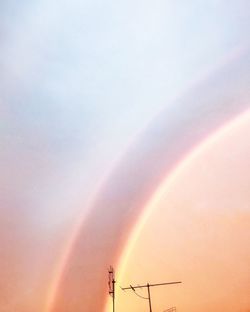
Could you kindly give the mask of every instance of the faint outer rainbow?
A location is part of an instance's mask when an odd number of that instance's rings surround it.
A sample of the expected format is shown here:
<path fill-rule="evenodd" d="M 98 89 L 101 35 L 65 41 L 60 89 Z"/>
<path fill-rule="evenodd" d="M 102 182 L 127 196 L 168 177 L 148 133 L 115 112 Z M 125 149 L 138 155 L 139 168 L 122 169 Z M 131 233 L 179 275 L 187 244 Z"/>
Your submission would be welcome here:
<path fill-rule="evenodd" d="M 250 76 L 248 70 L 250 63 L 250 55 L 246 53 L 222 69 L 215 75 L 203 82 L 159 116 L 133 147 L 109 178 L 102 186 L 94 202 L 91 206 L 91 212 L 83 223 L 81 219 L 68 243 L 51 284 L 45 310 L 46 312 L 59 311 L 80 310 L 83 305 L 90 311 L 100 311 L 104 309 L 106 294 L 106 270 L 109 264 L 117 262 L 127 241 L 130 232 L 140 215 L 144 207 L 148 205 L 152 196 L 166 178 L 186 156 L 204 140 L 221 127 L 249 108 L 250 94 Z M 88 282 L 89 292 L 83 291 L 84 283 Z M 98 296 L 101 300 L 93 300 L 93 296 Z"/>

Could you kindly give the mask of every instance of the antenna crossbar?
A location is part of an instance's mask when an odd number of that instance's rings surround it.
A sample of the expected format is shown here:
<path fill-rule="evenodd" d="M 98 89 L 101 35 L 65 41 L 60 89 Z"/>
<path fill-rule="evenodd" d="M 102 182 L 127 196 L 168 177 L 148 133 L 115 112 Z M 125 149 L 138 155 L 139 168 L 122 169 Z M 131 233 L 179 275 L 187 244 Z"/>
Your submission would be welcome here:
<path fill-rule="evenodd" d="M 134 286 L 130 285 L 129 287 L 121 287 L 122 290 L 126 290 L 133 289 L 131 290 L 139 288 L 153 287 L 158 286 L 169 285 L 183 283 L 180 281 L 176 282 L 170 282 L 164 283 L 150 284 L 140 285 Z"/>

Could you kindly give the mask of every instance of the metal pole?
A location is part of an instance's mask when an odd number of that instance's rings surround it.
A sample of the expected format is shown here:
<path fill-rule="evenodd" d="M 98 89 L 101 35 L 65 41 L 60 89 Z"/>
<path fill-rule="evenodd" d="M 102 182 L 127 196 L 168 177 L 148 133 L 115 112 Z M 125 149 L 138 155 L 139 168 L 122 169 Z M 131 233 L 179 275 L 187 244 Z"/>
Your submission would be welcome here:
<path fill-rule="evenodd" d="M 114 277 L 112 281 L 113 287 L 113 312 L 115 312 L 115 282 Z"/>
<path fill-rule="evenodd" d="M 150 286 L 151 285 L 147 284 L 148 296 L 149 304 L 149 308 L 150 312 L 152 312 L 151 299 L 150 290 Z"/>
<path fill-rule="evenodd" d="M 112 311 L 115 312 L 115 283 L 116 283 L 115 279 L 115 275 L 114 270 L 112 266 L 111 265 L 108 272 L 109 274 L 109 279 L 108 283 L 109 287 L 109 295 L 113 296 L 112 297 L 112 309 L 113 307 Z"/>

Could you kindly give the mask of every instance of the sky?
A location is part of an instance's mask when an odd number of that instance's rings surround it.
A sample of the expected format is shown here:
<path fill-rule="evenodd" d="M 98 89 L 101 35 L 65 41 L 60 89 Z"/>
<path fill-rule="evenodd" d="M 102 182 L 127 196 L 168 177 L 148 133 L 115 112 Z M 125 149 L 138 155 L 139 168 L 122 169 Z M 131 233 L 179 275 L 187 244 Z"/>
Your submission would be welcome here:
<path fill-rule="evenodd" d="M 1 116 L 0 137 L 0 167 L 1 171 L 0 192 L 1 253 L 0 268 L 2 297 L 0 301 L 1 311 L 49 312 L 80 311 L 104 311 L 107 299 L 106 290 L 106 268 L 112 262 L 117 268 L 133 229 L 139 221 L 148 202 L 163 181 L 205 139 L 249 108 L 249 1 L 226 1 L 222 0 L 204 1 L 130 1 L 55 1 L 9 1 L 0 3 L 0 87 L 0 112 Z"/>
<path fill-rule="evenodd" d="M 224 128 L 201 144 L 179 167 L 172 175 L 163 182 L 145 209 L 144 216 L 132 235 L 126 251 L 121 261 L 120 269 L 119 284 L 123 287 L 131 285 L 144 285 L 148 282 L 157 283 L 175 281 L 182 281 L 182 284 L 152 288 L 152 303 L 154 311 L 163 311 L 171 307 L 176 307 L 178 311 L 249 311 L 250 305 L 249 293 L 250 287 L 249 272 L 249 261 L 250 257 L 249 242 L 250 237 L 249 228 L 250 213 L 249 208 L 249 173 L 246 169 L 249 165 L 250 147 L 248 137 L 250 122 L 250 112 L 224 127 Z M 123 291 L 117 286 L 117 311 L 147 311 L 148 301 L 139 298 L 131 291 Z M 137 294 L 147 297 L 147 291 L 138 288 Z"/>

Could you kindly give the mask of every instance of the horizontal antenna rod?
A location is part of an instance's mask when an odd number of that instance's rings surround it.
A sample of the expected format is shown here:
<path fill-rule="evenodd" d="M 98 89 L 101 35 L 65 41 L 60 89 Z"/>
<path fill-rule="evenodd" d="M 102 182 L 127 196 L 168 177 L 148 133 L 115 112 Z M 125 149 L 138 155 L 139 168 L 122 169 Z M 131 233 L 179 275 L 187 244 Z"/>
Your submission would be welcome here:
<path fill-rule="evenodd" d="M 141 288 L 151 287 L 158 286 L 167 285 L 176 284 L 183 283 L 180 281 L 176 282 L 169 282 L 165 283 L 151 284 L 141 285 L 135 286 L 131 286 L 131 285 L 128 287 L 121 287 L 122 290 L 134 289 Z"/>

